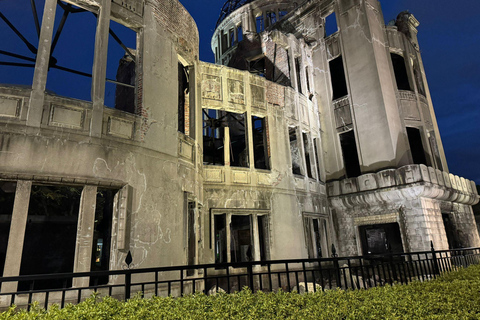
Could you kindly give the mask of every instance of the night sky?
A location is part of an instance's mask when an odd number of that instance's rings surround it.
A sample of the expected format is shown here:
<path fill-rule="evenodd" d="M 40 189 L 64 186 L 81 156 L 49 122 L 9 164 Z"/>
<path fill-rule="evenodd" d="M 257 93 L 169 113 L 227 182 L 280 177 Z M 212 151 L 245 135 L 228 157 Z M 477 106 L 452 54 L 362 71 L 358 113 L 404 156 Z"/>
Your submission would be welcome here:
<path fill-rule="evenodd" d="M 480 1 L 476 0 L 449 1 L 445 0 L 381 0 L 385 21 L 394 20 L 399 12 L 409 10 L 420 22 L 418 35 L 428 82 L 450 171 L 454 174 L 473 180 L 480 185 L 480 112 L 478 108 L 480 101 L 480 64 L 479 60 L 480 46 Z M 89 12 L 71 14 L 66 24 L 54 53 L 60 65 L 91 74 L 95 27 L 95 17 Z M 210 40 L 224 0 L 180 0 L 198 24 L 200 36 L 200 60 L 213 62 L 213 55 L 210 46 Z M 87 77 L 75 76 L 53 69 L 49 74 L 47 89 L 63 95 L 89 100 L 91 80 Z M 37 41 L 29 0 L 0 0 L 0 12 L 4 13 L 35 47 Z M 9 51 L 29 57 L 35 57 L 4 22 L 0 20 L 0 50 Z M 0 83 L 31 85 L 34 68 L 22 67 L 0 66 Z M 109 63 L 107 69 L 107 77 L 114 79 L 119 60 L 123 55 L 123 50 L 110 38 L 109 45 Z M 135 32 L 113 22 L 112 27 L 129 48 L 135 48 Z M 115 86 L 107 83 L 106 96 L 106 104 L 112 106 Z M 32 63 L 28 61 L 9 57 L 0 54 L 0 61 Z M 41 0 L 37 0 L 39 15 L 43 10 Z M 60 21 L 61 11 L 57 14 L 56 25 Z"/>

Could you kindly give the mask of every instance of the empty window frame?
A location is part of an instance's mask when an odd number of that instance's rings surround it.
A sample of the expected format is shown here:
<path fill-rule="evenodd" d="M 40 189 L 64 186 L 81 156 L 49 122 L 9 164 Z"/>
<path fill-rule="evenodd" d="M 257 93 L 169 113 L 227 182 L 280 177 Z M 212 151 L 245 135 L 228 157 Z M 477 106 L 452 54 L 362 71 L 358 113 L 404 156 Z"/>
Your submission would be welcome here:
<path fill-rule="evenodd" d="M 320 258 L 328 258 L 328 244 L 327 223 L 327 219 L 315 216 L 304 216 L 303 223 L 304 221 L 304 228 L 305 240 L 309 259 Z"/>
<path fill-rule="evenodd" d="M 268 134 L 267 129 L 266 122 L 266 118 L 252 116 L 253 136 L 254 160 L 254 165 L 256 169 L 270 169 L 269 162 Z"/>
<path fill-rule="evenodd" d="M 320 160 L 319 156 L 318 147 L 319 140 L 318 138 L 314 138 L 313 143 L 315 155 L 317 171 L 317 176 L 319 181 L 322 181 L 321 171 L 320 164 Z"/>
<path fill-rule="evenodd" d="M 188 193 L 185 193 L 186 211 L 184 216 L 185 224 L 184 228 L 185 230 L 185 247 L 186 251 L 187 265 L 194 265 L 196 258 L 196 242 L 195 221 L 196 201 L 188 201 Z M 194 275 L 195 270 L 191 269 L 187 271 L 187 275 Z"/>
<path fill-rule="evenodd" d="M 425 96 L 425 88 L 421 71 L 420 72 L 420 67 L 419 62 L 415 59 L 413 63 L 413 68 L 414 76 L 418 92 L 420 94 L 424 96 Z"/>
<path fill-rule="evenodd" d="M 232 28 L 229 31 L 229 46 L 232 47 L 236 44 L 235 34 L 235 30 L 236 29 Z"/>
<path fill-rule="evenodd" d="M 263 32 L 265 28 L 263 16 L 261 13 L 260 15 L 256 17 L 256 29 L 257 33 Z"/>
<path fill-rule="evenodd" d="M 54 33 L 50 51 L 51 59 L 47 78 L 46 89 L 54 94 L 83 100 L 87 101 L 91 101 L 92 79 L 92 70 L 95 47 L 95 39 L 97 23 L 97 18 L 88 11 L 78 7 L 58 1 L 55 20 L 57 25 Z M 82 26 L 81 36 L 79 36 L 78 25 Z"/>
<path fill-rule="evenodd" d="M 340 140 L 345 170 L 347 178 L 357 177 L 361 175 L 361 171 L 360 166 L 357 149 L 355 135 L 353 130 L 351 130 L 340 134 Z"/>
<path fill-rule="evenodd" d="M 289 13 L 288 12 L 286 9 L 279 9 L 278 14 L 279 17 L 277 18 L 280 20 Z"/>
<path fill-rule="evenodd" d="M 222 29 L 221 34 L 221 42 L 222 54 L 224 54 L 228 49 L 228 36 Z"/>
<path fill-rule="evenodd" d="M 409 79 L 407 72 L 407 70 L 404 58 L 400 55 L 393 53 L 391 53 L 391 57 L 393 68 L 398 90 L 411 90 Z"/>
<path fill-rule="evenodd" d="M 189 136 L 190 130 L 190 124 L 189 122 L 190 118 L 189 95 L 189 72 L 187 67 L 185 67 L 179 60 L 178 65 L 178 131 L 183 133 Z"/>
<path fill-rule="evenodd" d="M 268 217 L 264 215 L 234 214 L 224 214 L 214 214 L 214 231 L 215 243 L 214 247 L 215 263 L 236 262 L 244 262 L 253 261 L 258 259 L 264 261 L 268 259 L 269 255 L 269 247 L 267 242 L 268 236 Z M 255 238 L 258 238 L 259 247 L 255 247 Z M 230 256 L 228 260 L 227 250 L 228 245 L 230 246 L 229 250 Z M 227 226 L 227 221 L 231 222 Z M 254 228 L 255 223 L 257 228 Z"/>
<path fill-rule="evenodd" d="M 269 26 L 275 24 L 277 22 L 277 18 L 275 12 L 269 11 L 268 10 L 266 14 L 267 20 L 267 22 Z"/>
<path fill-rule="evenodd" d="M 247 138 L 246 121 L 245 114 L 240 114 L 228 112 L 222 112 L 226 115 L 225 119 L 225 124 L 229 129 L 230 143 L 229 147 L 230 151 L 230 165 L 237 167 L 249 167 Z"/>
<path fill-rule="evenodd" d="M 407 127 L 407 134 L 410 146 L 411 153 L 412 155 L 412 159 L 414 164 L 421 164 L 428 165 L 427 160 L 425 154 L 424 147 L 422 141 L 422 136 L 420 130 L 416 128 L 411 127 Z"/>
<path fill-rule="evenodd" d="M 374 254 L 395 253 L 403 253 L 403 246 L 400 229 L 398 223 L 389 223 L 385 224 L 381 224 L 360 226 L 359 228 L 360 238 L 364 255 Z"/>
<path fill-rule="evenodd" d="M 135 113 L 136 98 L 135 94 L 136 78 L 136 60 L 138 55 L 137 50 L 137 33 L 133 30 L 114 21 L 110 21 L 110 35 L 108 45 L 107 70 L 106 77 L 106 84 L 104 102 L 106 106 L 131 113 Z"/>
<path fill-rule="evenodd" d="M 111 245 L 112 217 L 114 200 L 117 190 L 98 188 L 97 193 L 95 211 L 95 220 L 93 237 L 93 241 L 91 265 L 91 271 L 104 271 L 109 270 Z M 90 283 L 91 285 L 108 283 L 108 276 L 104 276 L 96 279 L 91 276 Z"/>
<path fill-rule="evenodd" d="M 325 37 L 327 37 L 337 32 L 338 31 L 338 27 L 335 11 L 325 18 Z"/>
<path fill-rule="evenodd" d="M 297 88 L 298 92 L 302 93 L 303 92 L 302 88 L 301 77 L 300 69 L 301 71 L 300 65 L 301 67 L 300 57 L 296 57 L 298 58 L 295 58 L 295 67 L 297 83 Z"/>
<path fill-rule="evenodd" d="M 203 160 L 204 164 L 209 165 L 224 165 L 224 125 L 222 121 L 224 116 L 220 116 L 220 111 L 211 109 L 203 109 Z"/>
<path fill-rule="evenodd" d="M 238 25 L 236 30 L 237 34 L 237 42 L 239 42 L 243 40 L 243 30 L 242 25 Z"/>
<path fill-rule="evenodd" d="M 305 157 L 307 175 L 308 177 L 313 179 L 313 176 L 311 164 L 311 145 L 310 136 L 308 133 L 302 132 L 302 136 L 303 140 Z"/>
<path fill-rule="evenodd" d="M 62 186 L 61 187 L 53 186 L 34 185 L 32 186 L 21 262 L 20 275 L 63 273 L 73 272 L 80 198 L 82 193 L 82 188 Z M 64 285 L 62 280 L 50 280 L 46 281 L 36 281 L 34 289 L 57 288 Z M 28 288 L 29 283 L 19 283 L 19 291 Z"/>
<path fill-rule="evenodd" d="M 344 67 L 343 63 L 342 56 L 339 56 L 329 62 L 331 82 L 332 86 L 333 95 L 332 100 L 338 99 L 348 95 L 347 85 L 345 75 Z"/>
<path fill-rule="evenodd" d="M 16 182 L 8 182 L 0 181 L 0 276 L 3 275 L 4 268 L 9 235 L 14 203 L 16 190 Z"/>
<path fill-rule="evenodd" d="M 265 77 L 266 72 L 265 67 L 266 65 L 264 56 L 261 57 L 256 59 L 249 62 L 249 72 L 253 74 L 255 74 L 259 76 Z"/>
<path fill-rule="evenodd" d="M 301 168 L 302 158 L 301 154 L 297 137 L 297 128 L 295 127 L 289 127 L 289 137 L 290 147 L 292 162 L 292 170 L 293 174 L 299 175 L 303 174 L 301 172 Z"/>

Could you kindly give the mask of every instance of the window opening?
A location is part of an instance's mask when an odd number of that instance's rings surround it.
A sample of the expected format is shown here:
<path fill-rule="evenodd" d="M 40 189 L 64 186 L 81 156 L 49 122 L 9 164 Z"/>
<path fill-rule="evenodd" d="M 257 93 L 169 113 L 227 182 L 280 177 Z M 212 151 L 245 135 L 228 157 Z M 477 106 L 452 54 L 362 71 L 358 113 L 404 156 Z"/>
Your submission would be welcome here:
<path fill-rule="evenodd" d="M 231 228 L 230 232 L 231 240 L 231 262 L 244 262 L 253 261 L 253 247 L 252 226 L 251 222 L 252 218 L 250 215 L 231 215 Z"/>
<path fill-rule="evenodd" d="M 222 54 L 224 54 L 228 49 L 228 36 L 222 29 L 221 36 L 221 40 Z"/>
<path fill-rule="evenodd" d="M 265 69 L 265 58 L 263 55 L 262 57 L 255 60 L 250 61 L 249 64 L 249 69 L 250 73 L 255 74 L 262 77 L 265 77 L 266 72 Z"/>
<path fill-rule="evenodd" d="M 335 100 L 348 95 L 347 84 L 346 82 L 343 61 L 341 55 L 329 62 L 331 80 L 333 93 L 333 100 Z"/>
<path fill-rule="evenodd" d="M 307 92 L 311 92 L 309 77 L 309 74 L 307 66 L 305 69 L 306 81 L 307 88 Z"/>
<path fill-rule="evenodd" d="M 389 224 L 384 224 L 360 226 L 359 229 L 363 251 L 363 255 L 392 253 L 403 253 L 403 248 L 400 230 L 398 223 L 387 223 Z"/>
<path fill-rule="evenodd" d="M 240 24 L 237 28 L 237 42 L 239 42 L 243 40 L 243 30 L 241 25 Z"/>
<path fill-rule="evenodd" d="M 449 249 L 451 249 L 462 248 L 463 246 L 458 236 L 458 232 L 455 227 L 454 222 L 452 219 L 452 215 L 451 215 L 447 213 L 442 213 L 442 217 L 445 230 L 449 247 Z"/>
<path fill-rule="evenodd" d="M 211 109 L 203 109 L 203 160 L 204 164 L 209 165 L 224 165 L 224 129 L 223 120 L 226 115 L 220 116 L 219 111 Z"/>
<path fill-rule="evenodd" d="M 257 33 L 259 33 L 263 31 L 265 27 L 264 26 L 264 22 L 263 15 L 260 15 L 256 17 L 256 27 Z"/>
<path fill-rule="evenodd" d="M 215 245 L 215 263 L 219 264 L 220 263 L 227 263 L 227 258 L 226 223 L 226 214 L 220 214 L 218 215 L 214 215 L 214 223 Z"/>
<path fill-rule="evenodd" d="M 253 134 L 254 159 L 254 164 L 256 169 L 270 169 L 269 165 L 268 142 L 266 126 L 266 119 L 260 117 L 252 116 Z"/>
<path fill-rule="evenodd" d="M 340 134 L 340 140 L 342 151 L 344 163 L 346 174 L 348 178 L 357 177 L 362 174 L 361 173 L 358 155 L 355 136 L 353 130 Z"/>
<path fill-rule="evenodd" d="M 313 178 L 313 177 L 310 159 L 310 143 L 309 136 L 307 133 L 303 132 L 302 134 L 304 147 L 305 158 L 306 164 L 307 174 L 309 178 Z"/>
<path fill-rule="evenodd" d="M 413 67 L 414 76 L 416 83 L 418 92 L 422 95 L 425 96 L 425 88 L 419 64 L 417 60 L 415 60 Z"/>
<path fill-rule="evenodd" d="M 233 28 L 232 27 L 229 31 L 229 37 L 230 43 L 230 47 L 233 47 L 234 46 L 236 42 L 235 41 L 235 29 Z"/>
<path fill-rule="evenodd" d="M 313 226 L 314 236 L 316 247 L 317 252 L 316 253 L 318 258 L 319 258 L 323 257 L 322 250 L 322 237 L 320 231 L 319 220 L 317 219 L 312 219 L 313 221 Z"/>
<path fill-rule="evenodd" d="M 403 57 L 397 54 L 393 53 L 391 53 L 391 57 L 396 81 L 398 90 L 411 90 L 408 77 L 405 61 Z"/>
<path fill-rule="evenodd" d="M 0 276 L 3 275 L 4 268 L 10 228 L 12 216 L 15 197 L 16 189 L 16 182 L 0 182 Z"/>
<path fill-rule="evenodd" d="M 91 271 L 105 271 L 109 270 L 111 241 L 112 221 L 114 196 L 117 191 L 110 189 L 103 189 L 99 188 L 97 190 L 95 212 L 95 216 L 92 253 L 91 266 Z M 96 279 L 92 277 L 90 279 L 90 285 L 100 284 L 104 284 L 108 283 L 108 276 L 103 276 Z"/>
<path fill-rule="evenodd" d="M 295 67 L 297 80 L 297 84 L 298 92 L 302 93 L 303 92 L 302 87 L 301 81 L 300 66 L 300 58 L 295 58 Z"/>
<path fill-rule="evenodd" d="M 189 105 L 189 75 L 188 68 L 184 66 L 181 62 L 178 62 L 178 131 L 179 131 L 187 135 L 189 134 L 189 118 L 190 114 Z"/>
<path fill-rule="evenodd" d="M 318 146 L 317 148 L 318 142 L 318 138 L 314 138 L 314 139 L 313 143 L 315 156 L 317 169 L 318 180 L 320 181 L 322 180 L 321 176 L 320 161 L 318 150 Z"/>
<path fill-rule="evenodd" d="M 82 188 L 76 187 L 60 187 L 35 185 L 32 186 L 21 262 L 20 275 L 63 273 L 73 272 L 78 216 Z M 63 287 L 63 280 L 53 280 L 43 281 L 35 281 L 35 289 L 42 289 Z M 19 291 L 29 289 L 29 283 L 20 283 L 19 284 Z M 71 287 L 71 279 L 67 285 Z"/>
<path fill-rule="evenodd" d="M 279 19 L 280 20 L 288 14 L 288 11 L 284 9 L 281 9 L 278 11 Z"/>
<path fill-rule="evenodd" d="M 33 78 L 41 23 L 41 17 L 43 16 L 44 4 L 44 0 L 34 1 L 20 0 L 14 1 L 0 1 L 0 41 L 1 45 L 0 56 L 0 83 L 7 83 L 31 87 Z M 30 4 L 33 15 L 33 19 L 31 14 L 25 14 L 25 10 Z"/>
<path fill-rule="evenodd" d="M 328 244 L 327 237 L 326 220 L 312 217 L 304 217 L 303 221 L 304 225 L 305 238 L 307 249 L 309 259 L 317 258 L 328 257 L 328 252 L 327 248 Z"/>
<path fill-rule="evenodd" d="M 109 107 L 132 113 L 136 112 L 135 111 L 136 58 L 137 54 L 136 47 L 137 35 L 135 31 L 112 20 L 110 23 L 110 35 L 108 45 L 108 51 L 106 77 L 106 84 L 104 100 L 104 104 Z"/>
<path fill-rule="evenodd" d="M 196 241 L 195 232 L 195 211 L 196 205 L 194 201 L 189 201 L 187 205 L 187 211 L 188 209 L 187 216 L 187 265 L 195 265 L 195 257 L 196 253 L 195 246 Z M 195 270 L 191 269 L 187 271 L 187 275 L 192 276 Z"/>
<path fill-rule="evenodd" d="M 259 239 L 260 249 L 259 247 L 260 253 L 260 261 L 264 261 L 268 260 L 269 255 L 267 243 L 268 233 L 268 223 L 267 216 L 262 215 L 258 215 L 260 216 L 257 216 L 258 224 Z"/>
<path fill-rule="evenodd" d="M 226 124 L 229 128 L 230 142 L 230 165 L 237 167 L 249 167 L 248 154 L 248 150 L 246 140 L 246 133 L 245 114 L 239 114 L 228 112 L 226 112 Z"/>
<path fill-rule="evenodd" d="M 275 12 L 267 11 L 266 16 L 267 14 L 267 21 L 269 25 L 272 25 L 276 23 L 277 21 L 277 20 Z"/>
<path fill-rule="evenodd" d="M 338 27 L 336 17 L 335 11 L 325 18 L 325 37 L 327 37 L 337 32 L 338 31 Z"/>
<path fill-rule="evenodd" d="M 423 146 L 421 134 L 419 129 L 410 127 L 407 127 L 407 134 L 410 146 L 413 162 L 415 164 L 422 164 L 427 165 L 427 160 L 425 154 L 424 148 Z"/>
<path fill-rule="evenodd" d="M 290 147 L 292 162 L 292 170 L 293 174 L 300 175 L 301 175 L 301 163 L 302 159 L 297 141 L 297 135 L 296 133 L 297 129 L 296 127 L 293 127 L 289 128 L 289 135 Z"/>

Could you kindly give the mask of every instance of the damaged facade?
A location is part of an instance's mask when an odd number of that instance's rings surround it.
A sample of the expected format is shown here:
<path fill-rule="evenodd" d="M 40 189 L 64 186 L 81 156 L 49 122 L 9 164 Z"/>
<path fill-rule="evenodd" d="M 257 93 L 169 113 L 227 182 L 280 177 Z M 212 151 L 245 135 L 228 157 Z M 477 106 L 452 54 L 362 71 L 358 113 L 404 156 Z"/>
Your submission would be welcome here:
<path fill-rule="evenodd" d="M 185 9 L 177 0 L 70 0 L 59 3 L 95 13 L 97 21 L 92 71 L 91 101 L 82 101 L 45 91 L 52 62 L 50 58 L 56 10 L 62 7 L 54 0 L 38 1 L 44 8 L 31 87 L 0 85 L 0 219 L 0 268 L 4 276 L 43 273 L 121 269 L 130 250 L 135 268 L 175 265 L 279 259 L 329 257 L 332 244 L 340 255 L 429 250 L 431 240 L 436 249 L 480 246 L 471 205 L 479 201 L 474 182 L 449 174 L 416 37 L 419 22 L 408 11 L 400 14 L 396 22 L 386 27 L 378 0 L 313 0 L 300 3 L 278 0 L 232 1 L 226 3 L 211 42 L 217 64 L 198 61 L 198 27 Z M 105 107 L 106 65 L 111 20 L 131 29 L 136 34 L 136 49 L 126 48 L 116 76 L 115 108 Z M 328 20 L 334 21 L 332 32 L 325 27 Z M 4 293 L 15 289 L 6 284 L 1 287 Z"/>

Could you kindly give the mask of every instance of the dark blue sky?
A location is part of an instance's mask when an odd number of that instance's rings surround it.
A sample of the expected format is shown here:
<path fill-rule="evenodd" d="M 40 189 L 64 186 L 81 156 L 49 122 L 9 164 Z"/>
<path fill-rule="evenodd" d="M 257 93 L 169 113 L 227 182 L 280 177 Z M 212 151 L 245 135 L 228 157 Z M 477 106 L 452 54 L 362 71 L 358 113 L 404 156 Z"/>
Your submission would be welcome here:
<path fill-rule="evenodd" d="M 480 185 L 480 37 L 480 0 L 472 0 L 453 1 L 441 0 L 380 0 L 386 22 L 395 18 L 400 11 L 409 10 L 420 22 L 418 35 L 427 77 L 450 172 L 475 181 Z M 180 0 L 197 22 L 200 34 L 200 60 L 213 62 L 213 55 L 210 48 L 210 40 L 224 0 Z"/>
<path fill-rule="evenodd" d="M 385 21 L 393 20 L 400 11 L 408 10 L 414 14 L 420 22 L 419 31 L 419 41 L 428 81 L 446 154 L 450 172 L 474 180 L 480 185 L 480 113 L 478 104 L 480 103 L 480 63 L 478 58 L 480 50 L 480 0 L 449 1 L 445 0 L 382 0 Z M 93 56 L 95 25 L 95 17 L 89 13 L 77 13 L 70 16 L 54 54 L 58 59 L 59 65 L 90 73 Z M 180 0 L 194 18 L 198 26 L 200 34 L 200 60 L 213 62 L 213 55 L 210 48 L 210 40 L 224 0 Z M 37 42 L 30 6 L 30 0 L 0 0 L 0 12 L 6 15 L 36 47 Z M 81 76 L 67 77 L 64 72 L 52 70 L 46 88 L 59 94 L 89 100 L 91 79 Z M 0 50 L 10 51 L 30 57 L 35 57 L 1 20 L 0 21 Z M 31 85 L 33 68 L 19 68 L 0 66 L 0 83 L 9 83 Z M 123 50 L 110 38 L 109 45 L 109 54 L 108 77 L 114 79 L 118 60 L 123 56 Z M 114 23 L 112 27 L 121 37 L 128 47 L 135 47 L 135 34 L 130 30 Z M 106 105 L 113 105 L 114 85 L 107 83 L 106 98 Z M 0 55 L 0 61 L 21 62 L 28 62 Z M 43 11 L 42 0 L 37 0 L 39 12 Z M 61 16 L 60 10 L 56 20 L 57 26 Z"/>

